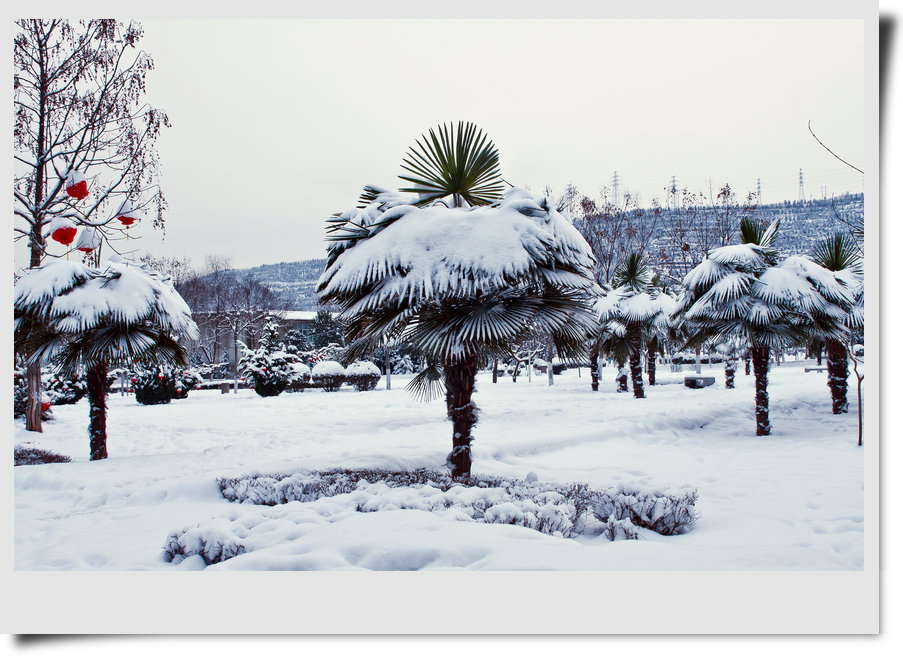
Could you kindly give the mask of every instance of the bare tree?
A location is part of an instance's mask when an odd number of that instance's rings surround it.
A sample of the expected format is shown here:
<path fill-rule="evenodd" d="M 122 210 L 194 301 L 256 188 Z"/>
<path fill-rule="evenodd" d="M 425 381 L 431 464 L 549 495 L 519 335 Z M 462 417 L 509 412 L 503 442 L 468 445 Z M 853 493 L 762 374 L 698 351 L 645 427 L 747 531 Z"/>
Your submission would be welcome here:
<path fill-rule="evenodd" d="M 255 347 L 259 336 L 269 317 L 279 320 L 284 303 L 281 297 L 247 273 L 240 277 L 232 267 L 229 259 L 222 256 L 207 256 L 205 272 L 193 273 L 177 285 L 179 292 L 194 311 L 194 318 L 200 329 L 200 336 L 196 344 L 190 346 L 190 352 L 209 363 L 216 363 L 218 358 L 232 362 L 237 391 L 239 343 L 243 342 L 251 348 Z M 181 266 L 181 262 L 175 259 L 175 267 Z"/>
<path fill-rule="evenodd" d="M 597 280 L 604 283 L 610 281 L 617 265 L 631 252 L 645 252 L 655 233 L 661 212 L 660 208 L 654 207 L 648 210 L 640 208 L 638 198 L 630 192 L 625 192 L 622 199 L 616 204 L 611 196 L 608 187 L 601 189 L 601 199 L 597 201 L 585 196 L 579 200 L 581 215 L 575 218 L 574 224 L 592 248 L 597 261 L 595 273 Z"/>
<path fill-rule="evenodd" d="M 159 160 L 154 144 L 162 127 L 170 125 L 165 113 L 142 102 L 146 75 L 154 67 L 151 57 L 135 48 L 143 33 L 139 23 L 124 24 L 111 19 L 82 21 L 74 25 L 64 20 L 26 19 L 15 21 L 19 31 L 14 38 L 14 240 L 27 240 L 30 252 L 29 268 L 38 267 L 45 255 L 60 256 L 68 249 L 50 249 L 46 241 L 55 222 L 91 228 L 101 245 L 125 237 L 126 227 L 113 221 L 128 201 L 133 212 L 153 211 L 155 227 L 162 228 L 165 200 L 158 184 Z M 26 429 L 40 432 L 40 366 L 30 366 Z M 86 197 L 79 191 L 77 201 L 66 192 L 82 175 L 91 185 Z M 94 253 L 99 264 L 99 246 Z"/>

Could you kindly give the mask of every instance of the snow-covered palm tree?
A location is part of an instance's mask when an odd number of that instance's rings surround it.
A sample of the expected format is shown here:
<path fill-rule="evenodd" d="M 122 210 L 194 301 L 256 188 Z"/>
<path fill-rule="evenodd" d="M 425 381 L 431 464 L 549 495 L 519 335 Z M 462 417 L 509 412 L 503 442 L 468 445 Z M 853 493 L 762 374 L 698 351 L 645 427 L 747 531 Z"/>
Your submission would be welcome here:
<path fill-rule="evenodd" d="M 755 379 L 757 436 L 770 434 L 767 376 L 770 350 L 793 345 L 804 345 L 807 339 L 807 328 L 815 317 L 821 318 L 825 332 L 834 335 L 840 332 L 845 314 L 842 307 L 849 302 L 848 294 L 831 273 L 804 257 L 794 256 L 781 260 L 774 244 L 779 222 L 766 227 L 746 217 L 740 223 L 741 244 L 712 249 L 707 258 L 684 278 L 685 291 L 674 308 L 691 335 L 688 345 L 699 344 L 707 340 L 717 343 L 733 337 L 739 337 L 750 349 Z"/>
<path fill-rule="evenodd" d="M 671 315 L 675 309 L 676 300 L 667 291 L 660 288 L 658 278 L 654 275 L 652 283 L 655 294 L 651 300 L 654 306 L 654 314 L 646 325 L 646 348 L 648 369 L 647 373 L 648 381 L 651 386 L 655 386 L 656 362 L 657 356 L 663 353 L 665 346 L 674 342 L 677 336 L 676 330 Z"/>
<path fill-rule="evenodd" d="M 136 362 L 185 364 L 185 353 L 178 340 L 182 337 L 197 339 L 198 331 L 187 305 L 168 280 L 145 265 L 111 259 L 101 270 L 72 261 L 52 261 L 29 271 L 15 284 L 14 301 L 16 345 L 32 363 L 57 362 L 64 373 L 71 373 L 80 368 L 85 369 L 90 407 L 90 460 L 106 459 L 106 399 L 107 373 L 110 366 Z"/>
<path fill-rule="evenodd" d="M 648 341 L 653 322 L 657 318 L 661 319 L 664 307 L 669 306 L 666 300 L 661 300 L 663 293 L 653 285 L 653 273 L 640 253 L 632 252 L 617 266 L 612 282 L 612 289 L 596 302 L 596 308 L 603 330 L 600 338 L 604 349 L 614 356 L 621 366 L 625 358 L 629 360 L 633 393 L 638 399 L 645 396 L 642 375 L 641 359 Z"/>
<path fill-rule="evenodd" d="M 839 232 L 820 241 L 813 247 L 812 260 L 819 265 L 828 270 L 849 290 L 854 302 L 850 307 L 846 324 L 847 333 L 862 329 L 861 301 L 862 297 L 862 262 L 860 249 L 855 240 L 849 235 Z M 827 352 L 828 383 L 832 398 L 832 410 L 834 414 L 839 414 L 848 410 L 847 391 L 847 382 L 849 375 L 846 336 L 842 339 L 829 332 L 823 332 L 822 319 L 816 316 L 810 331 L 814 340 L 823 341 Z M 833 318 L 828 317 L 828 329 L 834 327 Z"/>
<path fill-rule="evenodd" d="M 329 220 L 331 241 L 326 269 L 317 286 L 321 301 L 338 303 L 348 324 L 348 357 L 363 355 L 387 340 L 404 340 L 420 349 L 430 363 L 411 383 L 411 391 L 427 396 L 445 387 L 447 411 L 453 425 L 452 451 L 446 459 L 454 477 L 470 474 L 472 433 L 478 412 L 472 400 L 476 374 L 482 358 L 505 355 L 507 345 L 535 331 L 550 333 L 561 355 L 576 354 L 592 322 L 587 294 L 594 289 L 592 252 L 584 239 L 548 198 L 535 198 L 525 190 L 513 189 L 503 196 L 497 149 L 474 125 L 460 123 L 455 127 L 440 126 L 410 150 L 403 166 L 407 174 L 400 177 L 413 185 L 396 192 L 370 186 L 366 188 L 359 207 Z"/>

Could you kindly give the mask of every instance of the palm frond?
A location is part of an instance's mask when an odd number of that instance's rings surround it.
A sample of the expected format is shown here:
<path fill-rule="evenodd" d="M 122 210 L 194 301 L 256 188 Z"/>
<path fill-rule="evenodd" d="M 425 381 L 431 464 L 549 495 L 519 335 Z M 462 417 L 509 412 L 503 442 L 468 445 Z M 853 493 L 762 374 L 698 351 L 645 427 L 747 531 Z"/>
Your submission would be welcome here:
<path fill-rule="evenodd" d="M 832 236 L 824 239 L 816 243 L 812 252 L 812 260 L 824 268 L 833 272 L 838 272 L 844 270 L 861 270 L 862 264 L 862 257 L 856 241 L 849 235 L 838 231 Z"/>
<path fill-rule="evenodd" d="M 616 268 L 612 281 L 613 288 L 627 287 L 636 290 L 641 290 L 651 286 L 651 272 L 646 261 L 641 253 L 637 252 L 630 252 Z"/>
<path fill-rule="evenodd" d="M 436 399 L 442 396 L 445 392 L 444 371 L 439 363 L 431 362 L 419 373 L 411 380 L 405 388 L 413 397 L 423 402 L 428 402 Z"/>
<path fill-rule="evenodd" d="M 400 188 L 401 192 L 409 192 L 421 195 L 418 205 L 426 206 L 446 197 L 454 197 L 456 207 L 459 198 L 471 206 L 488 205 L 499 199 L 504 188 L 500 173 L 498 152 L 494 144 L 472 123 L 459 122 L 456 127 L 443 124 L 436 129 L 429 129 L 429 137 L 423 135 L 409 151 L 401 167 L 410 175 L 399 175 L 401 179 L 413 184 L 409 187 Z"/>

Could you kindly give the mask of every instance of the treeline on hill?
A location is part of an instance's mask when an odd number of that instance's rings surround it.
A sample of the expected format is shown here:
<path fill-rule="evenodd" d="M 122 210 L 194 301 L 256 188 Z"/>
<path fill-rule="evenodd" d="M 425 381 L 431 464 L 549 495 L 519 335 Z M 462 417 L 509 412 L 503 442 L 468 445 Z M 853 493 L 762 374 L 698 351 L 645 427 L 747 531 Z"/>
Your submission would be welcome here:
<path fill-rule="evenodd" d="M 787 253 L 803 254 L 810 253 L 818 237 L 846 230 L 863 215 L 863 194 L 849 194 L 834 198 L 757 205 L 753 194 L 741 200 L 726 183 L 714 196 L 714 203 L 709 195 L 681 190 L 665 190 L 664 203 L 654 200 L 650 206 L 641 208 L 634 196 L 627 192 L 616 205 L 610 191 L 603 188 L 599 198 L 587 197 L 571 186 L 559 196 L 579 227 L 596 246 L 608 242 L 610 250 L 597 249 L 602 273 L 610 276 L 621 257 L 632 251 L 642 251 L 647 254 L 657 272 L 677 282 L 710 249 L 729 243 L 736 238 L 736 227 L 740 217 L 747 215 L 768 223 L 778 218 L 782 224 L 776 247 Z M 250 277 L 278 296 L 283 310 L 317 310 L 316 284 L 326 265 L 326 259 L 313 259 L 303 261 L 266 264 L 244 269 L 227 268 L 239 281 Z"/>
<path fill-rule="evenodd" d="M 786 254 L 809 254 L 821 237 L 839 232 L 848 233 L 853 239 L 863 220 L 864 198 L 862 194 L 846 194 L 836 198 L 804 201 L 786 201 L 776 204 L 758 205 L 754 192 L 741 198 L 726 182 L 717 192 L 692 192 L 688 189 L 668 188 L 661 200 L 653 199 L 649 207 L 641 207 L 636 196 L 627 191 L 615 197 L 609 188 L 602 188 L 598 199 L 585 195 L 570 184 L 560 196 L 562 209 L 570 212 L 576 226 L 591 245 L 597 258 L 597 276 L 604 281 L 610 281 L 618 264 L 630 253 L 643 253 L 649 265 L 670 284 L 679 284 L 687 273 L 705 258 L 710 250 L 736 242 L 741 218 L 746 217 L 768 224 L 779 219 L 781 230 L 774 246 Z"/>

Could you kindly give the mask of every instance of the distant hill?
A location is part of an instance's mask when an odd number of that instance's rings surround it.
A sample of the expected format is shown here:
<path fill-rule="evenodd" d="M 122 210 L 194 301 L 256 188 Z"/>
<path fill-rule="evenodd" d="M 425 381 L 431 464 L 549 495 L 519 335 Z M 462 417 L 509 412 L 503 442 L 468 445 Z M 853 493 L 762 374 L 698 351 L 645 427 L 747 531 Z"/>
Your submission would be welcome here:
<path fill-rule="evenodd" d="M 267 286 L 276 293 L 281 295 L 286 303 L 285 310 L 299 310 L 314 311 L 318 307 L 315 294 L 316 284 L 326 265 L 326 259 L 315 259 L 297 262 L 283 262 L 275 264 L 261 265 L 246 269 L 237 269 L 233 271 L 240 276 L 249 274 L 261 283 Z"/>
<path fill-rule="evenodd" d="M 863 194 L 845 195 L 835 200 L 811 200 L 804 202 L 787 202 L 759 206 L 754 214 L 757 218 L 769 221 L 780 218 L 781 224 L 777 244 L 778 248 L 788 253 L 808 253 L 814 242 L 834 231 L 844 231 L 846 226 L 835 216 L 839 214 L 846 217 L 861 216 L 863 209 Z M 314 311 L 318 308 L 315 291 L 317 282 L 326 266 L 326 258 L 264 265 L 233 271 L 239 275 L 250 274 L 261 283 L 283 296 L 286 310 Z M 656 233 L 663 233 L 664 227 L 660 226 Z"/>

